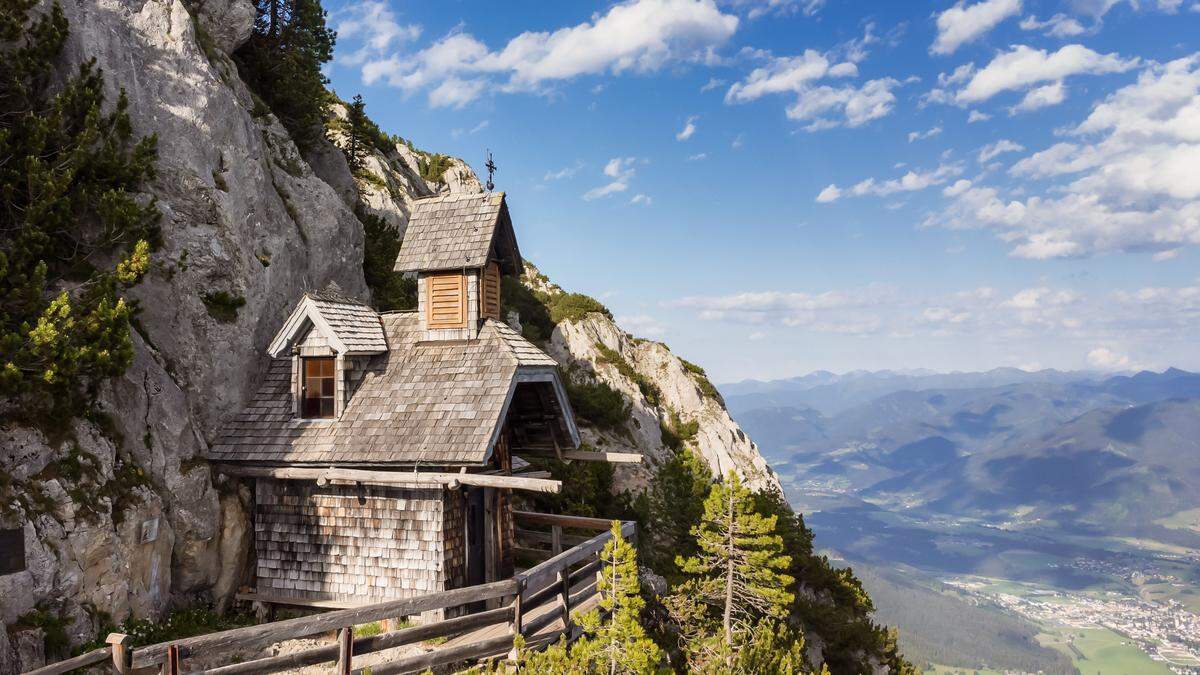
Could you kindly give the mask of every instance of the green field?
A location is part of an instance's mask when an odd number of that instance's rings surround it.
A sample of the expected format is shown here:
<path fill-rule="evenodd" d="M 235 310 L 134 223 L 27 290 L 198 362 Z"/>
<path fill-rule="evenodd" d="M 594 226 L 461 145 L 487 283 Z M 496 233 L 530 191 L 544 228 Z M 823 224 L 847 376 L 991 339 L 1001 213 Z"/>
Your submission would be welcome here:
<path fill-rule="evenodd" d="M 1169 528 L 1176 529 L 1189 529 L 1200 533 L 1200 508 L 1177 512 L 1170 516 L 1157 520 L 1157 523 Z"/>
<path fill-rule="evenodd" d="M 1169 668 L 1163 663 L 1152 660 L 1135 645 L 1116 633 L 1106 629 L 1061 628 L 1057 634 L 1045 634 L 1039 639 L 1043 644 L 1059 650 L 1071 657 L 1082 675 L 1171 675 Z M 1067 636 L 1074 636 L 1070 641 Z"/>
<path fill-rule="evenodd" d="M 1003 675 L 1002 671 L 945 666 L 935 664 L 929 668 L 923 670 L 924 675 Z"/>

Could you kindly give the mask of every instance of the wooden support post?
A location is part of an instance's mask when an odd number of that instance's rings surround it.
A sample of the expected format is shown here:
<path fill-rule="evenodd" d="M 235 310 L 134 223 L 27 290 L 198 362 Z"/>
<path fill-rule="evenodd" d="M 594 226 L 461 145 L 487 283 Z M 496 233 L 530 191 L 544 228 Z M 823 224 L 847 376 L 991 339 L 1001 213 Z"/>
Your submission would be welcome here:
<path fill-rule="evenodd" d="M 553 525 L 551 531 L 551 535 L 552 551 L 553 555 L 557 555 L 563 552 L 562 531 L 562 527 L 559 525 Z"/>
<path fill-rule="evenodd" d="M 341 629 L 339 633 L 339 647 L 337 671 L 338 675 L 351 675 L 352 669 L 353 643 L 353 626 L 348 626 Z"/>
<path fill-rule="evenodd" d="M 168 646 L 167 651 L 166 658 L 162 665 L 162 675 L 180 675 L 180 651 L 178 645 L 173 644 Z"/>
<path fill-rule="evenodd" d="M 559 598 L 559 602 L 564 631 L 570 631 L 572 626 L 570 614 L 571 607 L 570 598 L 570 590 L 571 586 L 569 569 L 565 567 L 557 573 L 558 581 L 560 587 Z"/>
<path fill-rule="evenodd" d="M 523 622 L 522 597 L 525 591 L 526 583 L 523 578 L 519 578 L 517 590 L 513 600 L 513 612 L 511 626 L 511 633 L 514 640 L 519 635 L 523 635 Z M 507 654 L 510 660 L 518 659 L 519 655 L 515 647 Z"/>
<path fill-rule="evenodd" d="M 121 675 L 125 675 L 131 671 L 131 656 L 129 648 L 131 639 L 128 635 L 117 633 L 110 633 L 107 637 L 105 642 L 110 646 L 112 661 L 115 672 Z"/>

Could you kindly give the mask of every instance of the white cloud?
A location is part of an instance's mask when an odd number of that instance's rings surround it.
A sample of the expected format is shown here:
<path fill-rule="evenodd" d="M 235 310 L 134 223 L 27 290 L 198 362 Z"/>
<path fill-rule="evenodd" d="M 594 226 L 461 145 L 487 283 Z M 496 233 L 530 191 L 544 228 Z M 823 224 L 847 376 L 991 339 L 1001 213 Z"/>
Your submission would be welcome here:
<path fill-rule="evenodd" d="M 979 150 L 978 157 L 978 162 L 982 164 L 987 162 L 1003 153 L 1024 151 L 1025 147 L 1013 141 L 1006 139 L 1002 139 L 993 143 L 986 145 Z"/>
<path fill-rule="evenodd" d="M 931 138 L 938 135 L 942 132 L 942 128 L 939 126 L 935 126 L 923 132 L 914 131 L 909 133 L 907 137 L 910 144 L 916 141 Z"/>
<path fill-rule="evenodd" d="M 963 44 L 977 40 L 1007 18 L 1019 14 L 1021 10 L 1021 0 L 983 0 L 967 6 L 961 1 L 938 15 L 936 21 L 938 34 L 930 49 L 930 53 L 946 55 L 953 53 Z"/>
<path fill-rule="evenodd" d="M 688 161 L 701 161 L 707 159 L 707 153 L 698 153 L 688 157 Z"/>
<path fill-rule="evenodd" d="M 422 32 L 421 26 L 413 24 L 401 24 L 386 2 L 379 0 L 372 0 L 352 5 L 333 14 L 331 22 L 340 39 L 352 41 L 358 46 L 355 50 L 337 52 L 335 63 L 357 67 L 370 59 L 379 57 L 395 46 L 418 39 Z"/>
<path fill-rule="evenodd" d="M 721 12 L 712 0 L 635 0 L 614 6 L 586 22 L 552 31 L 525 32 L 510 40 L 503 49 L 494 52 L 470 34 L 454 32 L 415 54 L 378 56 L 363 63 L 363 78 L 368 84 L 381 80 L 408 93 L 430 89 L 430 105 L 462 105 L 471 97 L 478 97 L 489 83 L 498 91 L 537 91 L 554 82 L 589 75 L 655 71 L 672 62 L 706 60 L 735 33 L 740 19 Z M 444 83 L 450 80 L 458 81 L 447 88 Z"/>
<path fill-rule="evenodd" d="M 815 16 L 824 6 L 827 0 L 722 0 L 721 4 L 728 6 L 736 10 L 747 12 L 748 18 L 755 19 L 767 15 L 773 15 L 786 16 L 801 13 L 805 16 Z"/>
<path fill-rule="evenodd" d="M 1150 9 L 1155 9 L 1169 13 L 1176 13 L 1184 0 L 1070 0 L 1070 4 L 1076 12 L 1089 15 L 1095 19 L 1099 20 L 1116 5 L 1126 2 L 1135 10 Z"/>
<path fill-rule="evenodd" d="M 1067 139 L 1019 160 L 1008 171 L 1013 178 L 1049 183 L 1046 193 L 1020 198 L 1011 190 L 1007 198 L 999 187 L 960 182 L 947 208 L 926 220 L 927 225 L 992 228 L 1002 240 L 1011 244 L 1014 256 L 1038 258 L 1093 255 L 1098 253 L 1142 251 L 1155 254 L 1200 244 L 1200 53 L 1143 70 L 1136 83 L 1123 87 L 1096 105 L 1084 121 L 1064 133 Z"/>
<path fill-rule="evenodd" d="M 857 77 L 859 68 L 854 63 L 866 57 L 866 46 L 879 40 L 872 32 L 874 24 L 868 24 L 862 37 L 849 41 L 826 53 L 809 49 L 799 55 L 779 57 L 767 55 L 765 64 L 754 69 L 742 80 L 733 84 L 726 92 L 725 102 L 729 104 L 750 102 L 768 95 L 795 95 L 795 101 L 786 108 L 787 118 L 808 123 L 804 128 L 811 132 L 842 126 L 856 127 L 889 114 L 897 99 L 892 90 L 903 83 L 891 77 L 870 80 L 860 85 L 826 83 Z"/>
<path fill-rule="evenodd" d="M 1024 89 L 1029 86 L 1045 82 L 1059 82 L 1067 77 L 1084 74 L 1101 74 L 1125 72 L 1137 66 L 1139 62 L 1137 58 L 1123 59 L 1117 53 L 1101 54 L 1078 44 L 1067 45 L 1052 53 L 1022 45 L 1017 45 L 998 55 L 986 66 L 973 74 L 967 84 L 954 95 L 954 100 L 961 104 L 974 103 L 986 100 L 1004 91 Z"/>
<path fill-rule="evenodd" d="M 1066 89 L 1064 83 L 1060 81 L 1029 90 L 1018 104 L 1009 108 L 1010 115 L 1037 110 L 1043 108 L 1060 104 L 1066 99 Z"/>
<path fill-rule="evenodd" d="M 1062 13 L 1058 13 L 1043 21 L 1039 21 L 1035 15 L 1028 16 L 1020 22 L 1020 28 L 1027 31 L 1041 31 L 1047 36 L 1060 38 L 1073 37 L 1087 32 L 1086 28 L 1075 19 Z"/>
<path fill-rule="evenodd" d="M 614 322 L 626 331 L 634 335 L 655 338 L 662 337 L 666 332 L 666 326 L 659 320 L 652 316 L 644 314 L 636 315 L 619 315 L 614 318 Z"/>
<path fill-rule="evenodd" d="M 629 183 L 636 173 L 634 165 L 638 159 L 634 157 L 618 157 L 608 160 L 602 171 L 603 175 L 612 180 L 605 184 L 588 190 L 583 196 L 583 200 L 590 201 L 626 191 L 629 187 Z"/>
<path fill-rule="evenodd" d="M 1100 346 L 1095 348 L 1088 352 L 1087 357 L 1088 364 L 1098 369 L 1108 371 L 1115 371 L 1126 370 L 1130 368 L 1132 364 L 1131 359 L 1126 355 L 1115 352 L 1107 347 Z"/>
<path fill-rule="evenodd" d="M 744 134 L 739 132 L 731 142 L 731 148 L 735 150 L 740 149 L 744 146 Z"/>
<path fill-rule="evenodd" d="M 871 195 L 883 197 L 900 192 L 916 191 L 944 183 L 952 177 L 961 174 L 963 169 L 961 164 L 942 164 L 936 170 L 926 172 L 909 171 L 899 178 L 879 181 L 873 178 L 868 178 L 848 188 L 841 188 L 834 184 L 830 184 L 819 193 L 816 199 L 817 203 L 829 203 L 846 196 L 862 196 Z"/>
<path fill-rule="evenodd" d="M 711 78 L 699 89 L 702 94 L 712 90 L 719 88 L 726 84 L 726 80 L 717 78 Z"/>
<path fill-rule="evenodd" d="M 968 123 L 974 123 L 986 121 L 991 119 L 991 115 L 975 110 L 971 110 L 968 116 Z"/>
<path fill-rule="evenodd" d="M 652 202 L 652 198 L 647 195 L 642 193 L 638 193 L 631 198 L 630 204 L 636 205 L 640 205 L 649 206 Z"/>
<path fill-rule="evenodd" d="M 573 166 L 561 168 L 560 170 L 547 172 L 543 178 L 544 182 L 566 179 L 574 176 L 583 166 L 582 162 L 576 162 Z"/>
<path fill-rule="evenodd" d="M 683 127 L 675 136 L 677 141 L 685 141 L 689 139 L 693 136 L 697 129 L 695 122 L 698 120 L 698 116 L 693 115 L 687 118 Z"/>

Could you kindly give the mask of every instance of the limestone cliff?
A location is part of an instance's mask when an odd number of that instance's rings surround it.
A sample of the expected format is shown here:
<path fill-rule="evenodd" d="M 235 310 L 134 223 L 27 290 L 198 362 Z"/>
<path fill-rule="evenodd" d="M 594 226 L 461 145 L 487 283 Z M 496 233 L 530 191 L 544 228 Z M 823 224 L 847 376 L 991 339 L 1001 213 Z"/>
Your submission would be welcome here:
<path fill-rule="evenodd" d="M 337 146 L 338 134 L 302 155 L 278 121 L 247 89 L 229 55 L 250 36 L 255 12 L 249 0 L 93 0 L 61 3 L 70 23 L 70 38 L 58 72 L 65 78 L 80 61 L 95 57 L 112 101 L 124 89 L 136 134 L 158 137 L 157 177 L 147 188 L 163 212 L 163 241 L 147 278 L 131 292 L 141 308 L 136 323 L 134 363 L 124 374 L 104 384 L 95 416 L 65 424 L 67 441 L 30 428 L 0 428 L 0 472 L 23 497 L 0 509 L 0 528 L 22 529 L 28 569 L 0 577 L 0 675 L 39 664 L 44 631 L 63 631 L 73 645 L 92 639 L 107 621 L 158 616 L 170 608 L 210 601 L 222 605 L 245 579 L 249 549 L 248 495 L 215 477 L 201 457 L 224 417 L 245 403 L 265 365 L 264 348 L 300 293 L 334 281 L 350 294 L 367 296 L 362 268 L 364 233 L 355 209 L 381 216 L 402 235 L 413 199 L 443 191 L 479 191 L 479 181 L 463 162 L 453 159 L 437 181 L 421 177 L 422 154 L 403 144 L 369 153 L 360 172 L 352 173 Z M 549 345 L 558 361 L 623 392 L 632 405 L 630 434 L 586 430 L 588 443 L 606 449 L 642 452 L 652 461 L 621 471 L 622 489 L 643 486 L 665 451 L 659 425 L 673 414 L 697 425 L 694 444 L 717 474 L 734 469 L 763 484 L 776 482 L 754 445 L 733 422 L 703 376 L 660 344 L 632 338 L 601 313 L 559 323 Z M 622 369 L 600 357 L 599 346 L 616 352 L 660 392 L 652 404 Z"/>

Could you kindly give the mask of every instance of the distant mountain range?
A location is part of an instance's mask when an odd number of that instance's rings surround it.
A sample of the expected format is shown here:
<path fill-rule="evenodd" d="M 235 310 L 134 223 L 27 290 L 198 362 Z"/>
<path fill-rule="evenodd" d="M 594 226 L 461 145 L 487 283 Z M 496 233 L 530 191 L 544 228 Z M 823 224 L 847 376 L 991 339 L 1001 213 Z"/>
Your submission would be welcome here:
<path fill-rule="evenodd" d="M 1176 369 L 1102 378 L 1092 373 L 999 369 L 982 373 L 821 373 L 775 382 L 744 382 L 725 387 L 727 405 L 776 469 L 800 483 L 819 484 L 856 495 L 875 504 L 980 518 L 997 523 L 1037 524 L 1112 532 L 1142 530 L 1161 517 L 1200 505 L 1200 375 Z"/>
<path fill-rule="evenodd" d="M 820 541 L 856 566 L 887 622 L 899 626 L 902 648 L 924 660 L 966 667 L 994 666 L 1031 672 L 1071 672 L 1073 668 L 1032 640 L 1029 626 L 993 608 L 970 608 L 937 581 L 965 576 L 1028 583 L 1079 592 L 1116 591 L 1126 597 L 1150 598 L 1133 581 L 1133 571 L 1174 576 L 1172 596 L 1199 608 L 1200 562 L 1200 374 L 1174 369 L 1124 375 L 1003 368 L 981 373 L 884 372 L 817 373 L 775 382 L 745 381 L 720 387 L 731 414 L 752 437 Z"/>

